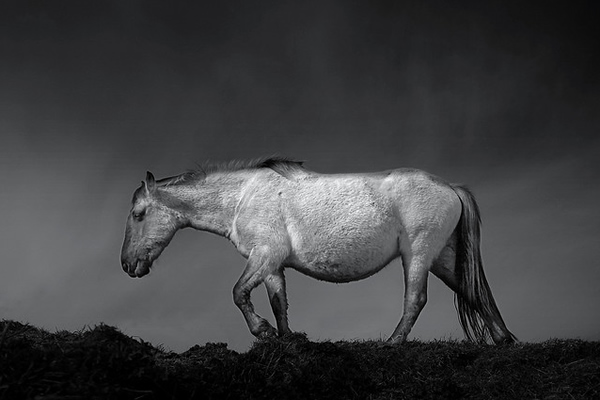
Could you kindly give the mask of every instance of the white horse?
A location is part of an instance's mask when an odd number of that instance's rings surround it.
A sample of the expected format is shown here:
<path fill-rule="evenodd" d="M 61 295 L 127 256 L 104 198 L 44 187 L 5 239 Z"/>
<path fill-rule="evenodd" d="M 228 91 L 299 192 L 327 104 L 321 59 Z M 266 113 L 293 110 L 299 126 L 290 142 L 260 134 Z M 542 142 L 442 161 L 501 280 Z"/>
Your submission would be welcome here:
<path fill-rule="evenodd" d="M 397 257 L 401 257 L 405 282 L 403 317 L 388 340 L 403 343 L 427 300 L 427 282 L 430 271 L 454 291 L 459 320 L 468 339 L 482 341 L 491 338 L 496 343 L 510 343 L 516 339 L 506 326 L 496 305 L 484 274 L 480 252 L 480 214 L 474 198 L 465 187 L 449 184 L 434 176 L 416 169 L 399 169 L 376 173 L 326 175 L 306 170 L 300 162 L 279 158 L 268 158 L 246 163 L 236 162 L 207 168 L 156 181 L 150 172 L 134 194 L 121 254 L 122 269 L 132 277 L 143 277 L 179 229 L 189 227 L 218 234 L 229 239 L 247 260 L 246 267 L 233 289 L 233 299 L 243 314 L 251 333 L 258 336 L 289 333 L 284 268 L 292 268 L 316 279 L 339 283 L 359 280 L 375 274 Z M 261 283 L 265 284 L 277 325 L 277 330 L 255 312 L 250 297 L 251 291 Z"/>

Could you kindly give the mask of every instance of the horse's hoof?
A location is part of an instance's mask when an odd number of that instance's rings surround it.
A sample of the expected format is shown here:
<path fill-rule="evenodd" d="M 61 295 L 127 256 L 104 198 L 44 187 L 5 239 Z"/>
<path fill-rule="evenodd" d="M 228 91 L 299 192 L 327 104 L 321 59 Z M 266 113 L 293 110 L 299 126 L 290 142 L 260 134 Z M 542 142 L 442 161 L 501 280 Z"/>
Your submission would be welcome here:
<path fill-rule="evenodd" d="M 260 335 L 259 333 L 259 338 L 264 339 L 276 338 L 278 336 L 276 330 L 265 330 L 267 331 L 263 331 Z"/>
<path fill-rule="evenodd" d="M 403 344 L 405 340 L 401 338 L 397 337 L 389 337 L 385 342 L 381 342 L 386 346 L 395 346 Z"/>
<path fill-rule="evenodd" d="M 306 333 L 302 332 L 298 332 L 288 331 L 289 332 L 282 334 L 284 335 L 280 335 L 280 338 L 286 341 L 293 342 L 304 342 L 308 341 L 308 338 Z"/>
<path fill-rule="evenodd" d="M 256 336 L 260 339 L 268 339 L 272 338 L 277 337 L 277 330 L 270 324 L 266 321 L 265 321 L 261 324 L 259 332 Z"/>

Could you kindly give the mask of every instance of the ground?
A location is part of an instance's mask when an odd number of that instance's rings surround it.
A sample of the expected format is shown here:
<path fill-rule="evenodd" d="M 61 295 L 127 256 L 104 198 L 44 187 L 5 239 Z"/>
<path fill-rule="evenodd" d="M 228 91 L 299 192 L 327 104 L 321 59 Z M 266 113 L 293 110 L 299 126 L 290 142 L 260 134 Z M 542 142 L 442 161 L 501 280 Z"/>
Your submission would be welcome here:
<path fill-rule="evenodd" d="M 522 343 L 506 347 L 455 341 L 409 341 L 401 345 L 391 345 L 378 341 L 311 342 L 304 334 L 293 334 L 286 337 L 257 341 L 247 352 L 241 353 L 231 350 L 223 343 L 209 343 L 202 346 L 197 345 L 180 354 L 167 351 L 123 334 L 116 328 L 102 324 L 76 332 L 58 331 L 53 333 L 22 323 L 7 320 L 0 322 L 0 399 L 114 399 L 180 399 L 184 398 L 281 399 L 459 399 L 494 399 L 498 398 L 541 399 L 581 399 L 600 398 L 600 343 L 578 340 L 551 340 L 540 343 Z"/>

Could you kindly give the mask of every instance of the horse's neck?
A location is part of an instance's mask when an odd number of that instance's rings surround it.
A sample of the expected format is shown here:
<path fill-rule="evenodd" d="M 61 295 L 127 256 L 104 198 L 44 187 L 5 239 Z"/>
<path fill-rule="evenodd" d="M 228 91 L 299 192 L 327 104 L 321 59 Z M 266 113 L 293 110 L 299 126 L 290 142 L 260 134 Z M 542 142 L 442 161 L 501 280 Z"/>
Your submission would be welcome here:
<path fill-rule="evenodd" d="M 211 232 L 225 237 L 229 237 L 236 207 L 240 199 L 242 188 L 246 181 L 243 177 L 219 176 L 209 176 L 205 181 L 194 184 L 190 186 L 178 187 L 175 186 L 166 188 L 171 194 L 176 196 L 187 205 L 184 215 L 186 221 L 186 225 L 196 229 Z"/>

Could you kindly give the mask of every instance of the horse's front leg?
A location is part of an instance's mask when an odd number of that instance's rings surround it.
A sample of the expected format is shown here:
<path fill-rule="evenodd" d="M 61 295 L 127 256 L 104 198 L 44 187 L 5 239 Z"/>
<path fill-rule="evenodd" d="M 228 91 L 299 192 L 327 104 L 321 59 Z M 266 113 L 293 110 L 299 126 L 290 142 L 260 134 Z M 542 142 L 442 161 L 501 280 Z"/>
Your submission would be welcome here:
<path fill-rule="evenodd" d="M 266 280 L 272 273 L 278 269 L 281 263 L 276 257 L 272 257 L 267 247 L 260 248 L 256 247 L 250 253 L 245 269 L 233 289 L 233 296 L 234 302 L 243 314 L 249 329 L 252 334 L 257 337 L 275 335 L 277 330 L 265 319 L 261 317 L 254 311 L 254 307 L 251 301 L 251 291 Z"/>
<path fill-rule="evenodd" d="M 288 324 L 287 311 L 288 305 L 287 300 L 285 279 L 282 266 L 278 270 L 268 276 L 265 280 L 265 286 L 266 286 L 269 299 L 276 321 L 278 330 L 281 336 L 291 332 Z"/>

